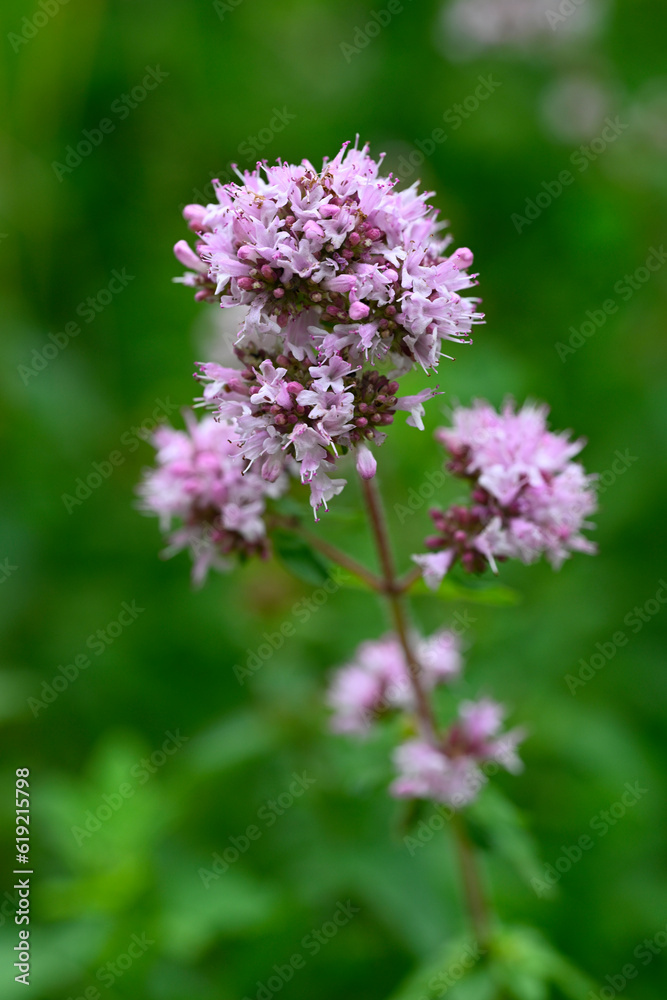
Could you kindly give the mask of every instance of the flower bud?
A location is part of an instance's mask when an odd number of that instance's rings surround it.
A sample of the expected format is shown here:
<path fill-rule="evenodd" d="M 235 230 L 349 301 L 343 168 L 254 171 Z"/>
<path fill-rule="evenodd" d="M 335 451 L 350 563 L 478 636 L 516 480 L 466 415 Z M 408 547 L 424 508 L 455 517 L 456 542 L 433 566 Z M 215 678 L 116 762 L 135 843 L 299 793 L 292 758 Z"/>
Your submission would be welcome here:
<path fill-rule="evenodd" d="M 370 480 L 375 476 L 377 468 L 377 463 L 375 458 L 370 450 L 367 446 L 362 444 L 358 446 L 356 464 L 357 470 L 362 478 L 366 480 Z"/>

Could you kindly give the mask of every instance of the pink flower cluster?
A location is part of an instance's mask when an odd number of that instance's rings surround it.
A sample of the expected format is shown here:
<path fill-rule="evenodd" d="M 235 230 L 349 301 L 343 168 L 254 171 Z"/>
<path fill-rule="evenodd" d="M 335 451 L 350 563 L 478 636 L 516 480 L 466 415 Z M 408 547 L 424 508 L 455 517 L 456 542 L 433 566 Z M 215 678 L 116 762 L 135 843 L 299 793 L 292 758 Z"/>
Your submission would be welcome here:
<path fill-rule="evenodd" d="M 496 562 L 515 557 L 528 565 L 544 554 L 556 569 L 574 551 L 593 553 L 596 547 L 580 533 L 582 529 L 592 527 L 585 519 L 597 508 L 592 476 L 586 474 L 582 466 L 571 459 L 585 446 L 583 440 L 569 441 L 569 435 L 550 432 L 546 426 L 547 407 L 526 404 L 516 413 L 513 402 L 507 401 L 499 414 L 487 402 L 477 400 L 471 408 L 458 407 L 454 412 L 452 429 L 440 428 L 435 435 L 451 457 L 446 467 L 453 475 L 468 480 L 473 488 L 471 506 L 453 505 L 446 511 L 434 510 L 430 512 L 438 533 L 426 539 L 427 554 L 412 557 L 422 567 L 425 583 L 435 588 L 457 559 L 468 572 L 482 572 L 488 564 L 496 572 Z"/>
<path fill-rule="evenodd" d="M 315 510 L 343 490 L 346 480 L 331 477 L 339 453 L 355 445 L 357 467 L 362 477 L 372 478 L 376 470 L 376 460 L 367 444 L 381 444 L 387 435 L 379 429 L 392 423 L 396 410 L 409 410 L 408 423 L 422 428 L 423 402 L 434 394 L 430 388 L 412 396 L 397 397 L 398 384 L 376 370 L 361 371 L 337 354 L 317 365 L 282 354 L 273 360 L 257 350 L 239 348 L 236 353 L 245 365 L 243 369 L 227 368 L 215 363 L 202 363 L 200 379 L 205 383 L 203 400 L 214 405 L 218 414 L 236 426 L 242 454 L 249 464 L 259 462 L 261 476 L 270 482 L 280 475 L 290 457 L 296 460 L 302 482 L 309 483 L 311 504 Z"/>
<path fill-rule="evenodd" d="M 403 651 L 398 639 L 393 633 L 381 639 L 362 643 L 357 650 L 353 661 L 335 673 L 328 696 L 328 703 L 334 714 L 331 727 L 337 732 L 363 734 L 367 732 L 372 721 L 384 712 L 393 709 L 413 709 L 413 691 Z M 421 666 L 421 682 L 428 692 L 438 685 L 449 682 L 459 676 L 462 666 L 459 640 L 452 631 L 442 630 L 425 639 L 418 638 L 414 643 L 416 656 Z"/>
<path fill-rule="evenodd" d="M 186 414 L 187 430 L 181 431 L 165 426 L 159 427 L 152 438 L 157 451 L 156 468 L 147 471 L 139 488 L 142 509 L 159 516 L 162 530 L 169 533 L 167 555 L 189 547 L 194 559 L 193 576 L 196 583 L 202 583 L 211 567 L 222 570 L 230 568 L 232 555 L 243 558 L 253 555 L 265 556 L 268 551 L 264 515 L 266 498 L 279 496 L 287 484 L 284 475 L 269 483 L 258 474 L 247 470 L 247 462 L 241 455 L 237 433 L 231 424 L 208 416 L 198 423 L 191 414 Z M 172 532 L 172 525 L 175 520 L 181 523 Z"/>
<path fill-rule="evenodd" d="M 466 701 L 460 705 L 457 719 L 437 746 L 421 738 L 408 741 L 397 747 L 393 759 L 399 774 L 389 790 L 397 797 L 421 798 L 444 802 L 459 809 L 473 800 L 487 779 L 484 766 L 490 763 L 499 764 L 511 773 L 517 773 L 523 768 L 515 749 L 525 734 L 520 728 L 504 733 L 500 731 L 505 710 L 490 698 L 476 701 Z"/>
<path fill-rule="evenodd" d="M 375 463 L 367 445 L 381 443 L 397 409 L 409 411 L 411 424 L 420 428 L 424 401 L 434 394 L 433 389 L 401 398 L 396 377 L 417 363 L 430 370 L 438 365 L 444 339 L 469 342 L 472 326 L 484 318 L 476 310 L 478 300 L 460 295 L 475 282 L 467 272 L 474 258 L 466 248 L 445 256 L 450 240 L 438 235 L 442 227 L 428 201 L 429 193 L 418 193 L 416 185 L 398 193 L 395 179 L 379 176 L 381 163 L 368 156 L 368 147 L 348 149 L 347 143 L 332 161 L 325 160 L 320 173 L 309 163 L 266 165 L 239 175 L 241 182 L 218 186 L 216 205 L 188 205 L 183 213 L 198 236 L 195 253 L 184 240 L 175 246 L 176 257 L 191 270 L 181 280 L 196 289 L 196 298 L 218 301 L 222 307 L 247 307 L 235 349 L 242 368 L 229 370 L 215 364 L 202 364 L 200 377 L 206 382 L 204 400 L 236 425 L 247 461 L 261 461 L 261 474 L 269 480 L 276 475 L 286 455 L 295 458 L 303 481 L 311 484 L 311 504 L 316 509 L 342 490 L 345 480 L 329 478 L 338 455 L 353 446 L 362 475 L 373 476 Z M 380 375 L 377 365 L 387 363 L 395 375 Z"/>
<path fill-rule="evenodd" d="M 401 744 L 395 751 L 394 762 L 399 773 L 390 790 L 397 797 L 425 798 L 446 802 L 460 808 L 473 799 L 487 778 L 481 766 L 492 761 L 516 773 L 522 767 L 515 748 L 524 735 L 519 728 L 506 733 L 500 732 L 504 712 L 501 706 L 487 698 L 476 702 L 466 701 L 459 706 L 458 718 L 442 736 L 421 736 Z M 390 634 L 379 640 L 363 642 L 358 648 L 352 661 L 335 672 L 326 700 L 333 712 L 332 728 L 339 733 L 366 735 L 373 721 L 393 710 L 415 712 L 415 699 L 403 649 L 396 635 Z M 415 655 L 419 665 L 419 681 L 425 693 L 456 680 L 462 672 L 460 641 L 453 632 L 443 629 L 428 638 L 412 637 Z"/>

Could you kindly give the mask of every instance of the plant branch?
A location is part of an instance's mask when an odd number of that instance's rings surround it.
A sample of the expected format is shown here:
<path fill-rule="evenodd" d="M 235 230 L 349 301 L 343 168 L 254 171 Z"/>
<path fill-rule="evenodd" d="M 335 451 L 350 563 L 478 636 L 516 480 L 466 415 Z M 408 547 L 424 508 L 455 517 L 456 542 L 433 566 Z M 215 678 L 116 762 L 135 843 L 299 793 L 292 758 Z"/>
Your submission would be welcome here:
<path fill-rule="evenodd" d="M 451 823 L 457 850 L 462 878 L 463 888 L 473 930 L 478 943 L 483 949 L 488 944 L 489 932 L 489 912 L 476 860 L 474 847 L 469 837 L 464 818 L 459 813 L 454 812 Z"/>
<path fill-rule="evenodd" d="M 419 569 L 411 570 L 399 581 L 396 576 L 392 551 L 381 501 L 375 479 L 362 481 L 362 488 L 382 570 L 382 592 L 389 603 L 395 628 L 404 653 L 414 693 L 420 727 L 424 735 L 434 744 L 438 745 L 438 726 L 429 697 L 422 683 L 420 666 L 411 644 L 405 598 L 405 593 L 419 576 Z M 464 820 L 456 811 L 452 818 L 452 827 L 458 854 L 465 899 L 474 933 L 481 948 L 486 947 L 489 935 L 489 913 L 473 847 L 468 835 Z"/>
<path fill-rule="evenodd" d="M 319 551 L 331 561 L 337 564 L 368 584 L 374 590 L 380 592 L 384 589 L 384 584 L 381 578 L 342 550 L 306 529 L 295 519 L 291 519 L 275 516 L 273 521 L 276 526 L 292 530 L 299 534 L 311 545 Z"/>
<path fill-rule="evenodd" d="M 398 586 L 401 593 L 405 593 L 421 578 L 422 572 L 421 568 L 416 565 L 409 569 L 398 582 Z"/>
<path fill-rule="evenodd" d="M 418 719 L 424 734 L 432 739 L 437 739 L 437 726 L 432 707 L 422 684 L 421 675 L 421 668 L 414 652 L 410 638 L 407 614 L 402 594 L 402 586 L 396 578 L 393 556 L 381 502 L 375 481 L 361 478 L 362 488 L 383 574 L 383 586 L 382 590 L 388 601 L 395 629 L 403 650 L 415 699 Z"/>

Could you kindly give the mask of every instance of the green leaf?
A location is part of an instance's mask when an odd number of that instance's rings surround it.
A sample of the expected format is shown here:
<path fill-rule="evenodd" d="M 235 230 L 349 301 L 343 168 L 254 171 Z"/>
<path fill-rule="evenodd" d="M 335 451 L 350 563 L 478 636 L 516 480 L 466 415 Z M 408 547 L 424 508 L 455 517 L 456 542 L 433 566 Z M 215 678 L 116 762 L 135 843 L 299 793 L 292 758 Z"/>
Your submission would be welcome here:
<path fill-rule="evenodd" d="M 589 994 L 594 988 L 594 983 L 567 960 L 536 929 L 524 927 L 505 927 L 497 929 L 485 949 L 468 938 L 453 939 L 436 958 L 425 964 L 405 980 L 389 1000 L 435 1000 L 446 994 L 455 1000 L 550 1000 L 550 987 L 555 986 L 570 1000 L 589 1000 Z"/>
<path fill-rule="evenodd" d="M 427 963 L 406 979 L 396 992 L 391 995 L 390 1000 L 435 1000 L 445 994 L 454 996 L 457 1000 L 494 1000 L 495 992 L 494 984 L 485 967 L 485 956 L 477 944 L 468 938 L 462 937 L 450 941 L 434 960 Z"/>
<path fill-rule="evenodd" d="M 426 586 L 423 579 L 419 578 L 410 587 L 406 593 L 411 596 L 432 598 L 494 606 L 513 606 L 519 603 L 522 599 L 519 593 L 508 587 L 501 585 L 484 585 L 480 587 L 468 587 L 445 578 L 436 592 Z M 343 587 L 360 590 L 373 591 L 367 582 L 346 571 L 339 570 L 337 574 L 338 581 Z"/>
<path fill-rule="evenodd" d="M 190 744 L 187 763 L 193 774 L 212 774 L 234 769 L 264 755 L 270 755 L 279 743 L 281 736 L 279 729 L 267 719 L 258 715 L 257 711 L 246 710 L 238 712 L 212 725 L 195 736 Z"/>
<path fill-rule="evenodd" d="M 357 508 L 345 508 L 336 506 L 332 506 L 327 512 L 327 521 L 336 522 L 341 522 L 347 525 L 366 525 L 366 516 L 364 510 Z"/>
<path fill-rule="evenodd" d="M 318 586 L 327 581 L 330 577 L 328 566 L 322 557 L 312 549 L 304 539 L 297 534 L 283 529 L 278 529 L 273 532 L 273 542 L 275 551 L 278 557 L 288 571 L 298 578 L 309 584 Z"/>
<path fill-rule="evenodd" d="M 196 962 L 213 942 L 221 938 L 236 938 L 263 930 L 274 921 L 281 908 L 281 889 L 264 877 L 260 879 L 239 865 L 221 875 L 215 868 L 211 855 L 203 852 L 199 858 L 182 853 L 179 849 L 171 849 L 159 860 L 163 897 L 158 932 L 165 948 L 182 962 Z"/>
<path fill-rule="evenodd" d="M 550 994 L 548 988 L 550 984 L 557 986 L 571 1000 L 589 1000 L 589 995 L 595 988 L 594 982 L 566 959 L 535 928 L 513 927 L 500 930 L 490 943 L 490 957 L 492 973 L 497 983 L 508 991 L 513 1000 L 547 1000 Z"/>
<path fill-rule="evenodd" d="M 513 606 L 519 604 L 523 598 L 518 592 L 504 585 L 498 584 L 483 584 L 476 586 L 463 585 L 445 577 L 437 590 L 432 590 L 426 586 L 425 582 L 420 578 L 411 587 L 409 593 L 418 596 L 424 596 L 454 601 L 461 601 L 485 605 L 498 606 Z"/>
<path fill-rule="evenodd" d="M 336 571 L 336 581 L 341 588 L 355 590 L 360 590 L 372 593 L 377 593 L 374 589 L 367 581 L 348 570 L 339 567 Z"/>
<path fill-rule="evenodd" d="M 478 845 L 504 859 L 517 873 L 522 880 L 529 884 L 533 878 L 542 878 L 543 870 L 537 846 L 527 829 L 523 816 L 513 803 L 494 785 L 488 785 L 475 803 L 469 807 L 466 814 L 471 836 Z"/>
<path fill-rule="evenodd" d="M 33 973 L 30 983 L 31 995 L 44 998 L 55 995 L 65 996 L 71 983 L 80 975 L 83 968 L 94 968 L 98 964 L 113 935 L 113 928 L 109 919 L 89 910 L 81 919 L 64 921 L 56 925 L 38 926 L 31 933 L 30 944 L 39 950 L 39 960 L 34 962 Z M 16 941 L 9 939 L 1 943 L 10 949 Z"/>

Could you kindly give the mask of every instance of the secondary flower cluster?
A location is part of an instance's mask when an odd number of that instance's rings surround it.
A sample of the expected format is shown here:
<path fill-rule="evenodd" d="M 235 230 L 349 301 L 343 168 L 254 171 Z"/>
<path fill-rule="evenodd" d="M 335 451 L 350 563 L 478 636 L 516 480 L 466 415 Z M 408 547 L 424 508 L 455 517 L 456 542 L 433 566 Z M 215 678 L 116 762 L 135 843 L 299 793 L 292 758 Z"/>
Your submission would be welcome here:
<path fill-rule="evenodd" d="M 194 559 L 193 578 L 197 584 L 204 580 L 210 567 L 226 569 L 232 566 L 232 556 L 268 555 L 268 546 L 264 516 L 266 498 L 279 496 L 286 486 L 286 478 L 282 476 L 270 483 L 251 470 L 240 452 L 238 435 L 231 424 L 208 415 L 199 423 L 187 413 L 187 430 L 181 431 L 165 426 L 158 428 L 152 439 L 157 451 L 156 468 L 146 472 L 139 489 L 142 509 L 159 516 L 162 530 L 169 533 L 167 555 L 189 547 Z M 174 531 L 171 526 L 175 520 L 181 523 Z"/>
<path fill-rule="evenodd" d="M 398 639 L 393 633 L 379 640 L 363 642 L 358 648 L 353 661 L 336 672 L 329 692 L 328 703 L 334 712 L 332 726 L 337 732 L 363 734 L 367 732 L 372 721 L 384 712 L 395 708 L 408 709 L 413 708 L 413 691 L 402 648 Z M 459 676 L 462 666 L 459 642 L 455 634 L 447 630 L 442 630 L 426 639 L 416 638 L 415 652 L 422 669 L 422 684 L 428 691 Z"/>
<path fill-rule="evenodd" d="M 214 405 L 221 418 L 232 421 L 237 430 L 241 452 L 250 464 L 258 461 L 262 478 L 270 482 L 280 475 L 288 458 L 294 457 L 302 480 L 310 485 L 311 506 L 316 510 L 344 489 L 346 480 L 331 477 L 339 451 L 355 446 L 357 468 L 363 477 L 373 478 L 377 463 L 367 444 L 381 444 L 387 435 L 380 429 L 392 423 L 397 409 L 410 411 L 407 422 L 422 429 L 423 402 L 434 394 L 430 388 L 412 396 L 397 397 L 398 384 L 375 370 L 363 371 L 337 355 L 317 365 L 281 353 L 274 361 L 262 351 L 252 348 L 236 348 L 237 355 L 245 368 L 227 368 L 215 363 L 202 363 L 200 378 L 204 385 L 203 400 Z"/>
<path fill-rule="evenodd" d="M 396 797 L 428 798 L 461 807 L 473 799 L 485 781 L 484 764 L 494 762 L 513 772 L 520 770 L 521 764 L 515 748 L 524 735 L 521 730 L 500 733 L 504 713 L 501 706 L 487 698 L 476 702 L 466 701 L 459 706 L 458 718 L 442 736 L 410 739 L 395 750 L 394 761 L 398 774 L 390 789 Z M 362 735 L 367 734 L 373 721 L 392 710 L 415 711 L 413 688 L 401 643 L 396 635 L 390 634 L 379 640 L 363 642 L 356 651 L 353 661 L 336 671 L 326 700 L 333 711 L 332 728 L 337 732 Z M 419 682 L 426 693 L 438 686 L 450 683 L 461 675 L 462 663 L 459 638 L 450 630 L 441 630 L 428 638 L 412 637 L 414 652 L 419 665 Z"/>
<path fill-rule="evenodd" d="M 504 712 L 501 705 L 489 699 L 477 701 L 465 701 L 459 705 L 458 716 L 438 746 L 423 739 L 413 739 L 397 747 L 393 759 L 399 774 L 389 790 L 397 797 L 432 799 L 460 808 L 473 800 L 486 780 L 489 763 L 499 765 L 511 773 L 518 773 L 523 767 L 515 749 L 525 735 L 522 729 L 500 733 Z"/>
<path fill-rule="evenodd" d="M 206 384 L 204 399 L 235 424 L 248 462 L 260 461 L 261 475 L 271 481 L 288 455 L 297 460 L 302 481 L 312 484 L 311 504 L 316 509 L 342 490 L 345 480 L 328 478 L 341 451 L 354 447 L 362 475 L 373 476 L 375 464 L 367 445 L 381 443 L 397 409 L 407 410 L 411 424 L 421 427 L 422 403 L 434 394 L 433 389 L 402 398 L 395 378 L 417 363 L 427 370 L 438 366 L 443 340 L 470 341 L 471 326 L 484 318 L 476 310 L 477 300 L 459 294 L 475 282 L 467 272 L 474 258 L 467 248 L 445 255 L 450 239 L 438 236 L 443 224 L 416 185 L 398 193 L 393 178 L 380 176 L 381 163 L 368 156 L 368 147 L 348 149 L 347 143 L 332 161 L 325 160 L 320 173 L 309 163 L 266 165 L 239 175 L 240 182 L 217 186 L 217 204 L 187 206 L 183 213 L 198 236 L 195 253 L 184 240 L 175 245 L 176 257 L 191 270 L 180 280 L 196 289 L 196 298 L 219 302 L 222 307 L 247 307 L 235 348 L 241 368 L 227 369 L 215 364 L 202 364 L 200 377 Z M 383 362 L 394 372 L 388 377 L 377 370 Z"/>
<path fill-rule="evenodd" d="M 422 569 L 426 584 L 435 588 L 456 560 L 469 572 L 482 572 L 488 564 L 496 572 L 496 562 L 512 557 L 529 564 L 544 554 L 556 569 L 574 551 L 593 553 L 596 547 L 580 533 L 583 528 L 592 527 L 585 519 L 597 508 L 592 475 L 587 475 L 581 465 L 571 460 L 584 446 L 583 440 L 569 441 L 569 434 L 554 434 L 546 426 L 547 407 L 526 404 L 516 413 L 512 401 L 507 401 L 499 414 L 487 402 L 477 400 L 472 408 L 459 407 L 454 411 L 452 429 L 440 428 L 435 435 L 451 457 L 445 467 L 455 476 L 466 479 L 472 487 L 471 506 L 453 505 L 447 511 L 433 510 L 429 512 L 438 533 L 425 539 L 428 554 L 412 556 Z"/>

